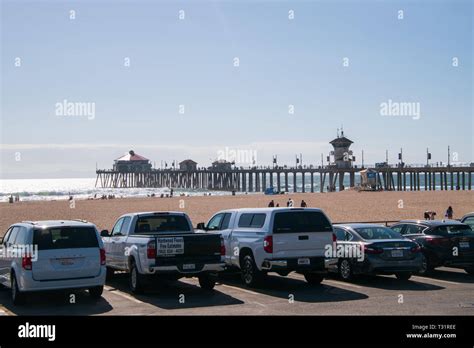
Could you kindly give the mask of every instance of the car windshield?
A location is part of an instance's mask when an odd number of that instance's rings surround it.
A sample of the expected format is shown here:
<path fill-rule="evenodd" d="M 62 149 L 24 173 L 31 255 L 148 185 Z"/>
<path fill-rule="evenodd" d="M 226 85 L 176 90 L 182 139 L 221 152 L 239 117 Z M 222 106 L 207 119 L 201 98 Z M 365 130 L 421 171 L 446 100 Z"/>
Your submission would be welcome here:
<path fill-rule="evenodd" d="M 137 221 L 135 229 L 135 233 L 143 233 L 166 232 L 191 232 L 191 227 L 187 220 L 185 216 L 181 215 L 155 215 L 153 216 L 147 216 L 139 217 Z"/>
<path fill-rule="evenodd" d="M 362 238 L 367 240 L 378 239 L 403 239 L 402 235 L 399 233 L 388 228 L 380 226 L 381 227 L 375 226 L 373 227 L 366 227 L 354 228 L 354 229 Z"/>

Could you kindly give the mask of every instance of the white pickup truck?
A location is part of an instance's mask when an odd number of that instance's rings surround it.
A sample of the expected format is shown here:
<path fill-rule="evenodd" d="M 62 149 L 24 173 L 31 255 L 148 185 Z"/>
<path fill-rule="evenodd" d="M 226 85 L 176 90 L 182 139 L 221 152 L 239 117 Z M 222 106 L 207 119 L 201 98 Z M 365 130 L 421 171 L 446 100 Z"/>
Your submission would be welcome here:
<path fill-rule="evenodd" d="M 327 245 L 332 245 L 335 238 L 331 222 L 322 210 L 313 208 L 246 208 L 220 211 L 213 216 L 206 224 L 202 223 L 198 224 L 198 228 L 211 232 L 220 232 L 223 238 L 226 252 L 225 261 L 228 268 L 236 268 L 241 271 L 242 279 L 247 286 L 257 286 L 261 284 L 264 277 L 268 272 L 276 272 L 284 277 L 293 271 L 303 274 L 308 283 L 319 284 L 327 271 L 325 265 L 325 249 Z"/>
<path fill-rule="evenodd" d="M 141 293 L 150 277 L 158 275 L 174 279 L 197 276 L 201 287 L 207 290 L 214 288 L 216 280 L 216 273 L 223 270 L 225 266 L 223 259 L 225 252 L 222 237 L 217 233 L 203 233 L 195 232 L 187 215 L 182 212 L 143 212 L 122 215 L 116 222 L 111 232 L 103 230 L 101 234 L 105 249 L 107 259 L 106 263 L 108 276 L 112 276 L 116 270 L 130 272 L 130 287 L 133 293 Z"/>

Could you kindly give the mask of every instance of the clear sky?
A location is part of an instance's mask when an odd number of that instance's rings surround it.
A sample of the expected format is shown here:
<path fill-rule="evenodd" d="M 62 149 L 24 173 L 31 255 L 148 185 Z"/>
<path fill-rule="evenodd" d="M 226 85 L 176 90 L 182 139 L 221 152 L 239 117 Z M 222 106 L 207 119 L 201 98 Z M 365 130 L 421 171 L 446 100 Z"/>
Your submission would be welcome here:
<path fill-rule="evenodd" d="M 1 1 L 1 178 L 22 178 L 94 176 L 95 166 L 109 168 L 114 159 L 130 149 L 149 158 L 159 166 L 161 162 L 191 158 L 206 167 L 224 148 L 256 151 L 258 165 L 270 165 L 273 154 L 278 154 L 279 163 L 292 165 L 296 154 L 303 153 L 303 164 L 319 164 L 321 156 L 331 150 L 329 143 L 343 123 L 345 135 L 354 141 L 352 148 L 359 164 L 364 149 L 365 164 L 385 161 L 385 150 L 389 150 L 389 162 L 395 162 L 402 146 L 406 163 L 424 163 L 427 146 L 432 153 L 432 161 L 447 161 L 447 145 L 456 156 L 452 161 L 473 162 L 473 2 L 468 0 L 422 1 L 119 1 Z M 65 101 L 95 103 L 94 117 L 56 115 L 56 104 Z M 419 104 L 419 117 L 381 115 L 380 104 L 390 101 Z M 179 20 L 180 10 L 184 11 L 185 19 Z M 294 10 L 294 19 L 288 19 L 290 10 Z M 130 66 L 123 66 L 126 58 L 130 58 Z M 294 105 L 294 114 L 289 113 L 289 105 Z M 75 19 L 71 19 L 71 10 L 75 11 Z M 178 112 L 184 104 L 184 114 Z M 240 65 L 234 66 L 236 56 Z"/>

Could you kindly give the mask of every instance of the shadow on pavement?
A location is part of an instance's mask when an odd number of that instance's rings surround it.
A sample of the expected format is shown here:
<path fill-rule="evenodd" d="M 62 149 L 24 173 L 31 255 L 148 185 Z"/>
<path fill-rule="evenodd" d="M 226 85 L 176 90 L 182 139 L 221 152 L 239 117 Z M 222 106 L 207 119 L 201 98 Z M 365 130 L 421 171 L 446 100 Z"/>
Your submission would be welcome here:
<path fill-rule="evenodd" d="M 132 293 L 129 289 L 127 274 L 116 274 L 113 279 L 107 281 L 107 285 L 111 286 L 141 301 L 163 309 L 180 309 L 232 305 L 245 303 L 214 288 L 214 291 L 207 291 L 200 288 L 198 284 L 196 285 L 181 281 L 173 281 L 162 279 L 156 280 L 147 286 L 144 294 L 137 295 Z"/>
<path fill-rule="evenodd" d="M 29 293 L 26 297 L 25 303 L 19 306 L 13 305 L 10 298 L 10 289 L 1 286 L 0 291 L 0 303 L 9 311 L 17 315 L 59 315 L 91 315 L 107 313 L 113 309 L 107 300 L 103 297 L 97 300 L 90 297 L 87 291 L 76 290 L 67 292 L 63 291 L 53 291 Z M 74 296 L 75 303 L 70 303 L 72 293 Z"/>
<path fill-rule="evenodd" d="M 315 303 L 324 302 L 331 302 L 350 301 L 367 299 L 369 297 L 362 293 L 344 289 L 336 286 L 323 284 L 319 285 L 309 285 L 306 281 L 288 277 L 284 277 L 270 274 L 266 278 L 262 286 L 258 288 L 252 288 L 251 291 L 275 297 L 289 299 L 289 295 L 294 295 L 294 301 Z M 244 289 L 248 289 L 242 282 L 239 277 L 232 276 L 222 276 L 219 280 L 224 284 Z"/>

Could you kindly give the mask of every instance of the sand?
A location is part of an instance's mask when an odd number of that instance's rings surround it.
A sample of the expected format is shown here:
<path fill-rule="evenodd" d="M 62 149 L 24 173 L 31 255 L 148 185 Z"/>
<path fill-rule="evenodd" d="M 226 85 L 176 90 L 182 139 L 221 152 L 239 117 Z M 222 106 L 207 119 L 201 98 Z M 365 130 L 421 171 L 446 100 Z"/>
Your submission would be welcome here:
<path fill-rule="evenodd" d="M 69 201 L 45 201 L 9 203 L 0 203 L 0 236 L 5 233 L 10 224 L 24 220 L 67 219 L 83 219 L 95 223 L 99 229 L 111 229 L 115 221 L 120 215 L 128 212 L 177 210 L 187 212 L 195 225 L 199 222 L 205 222 L 216 212 L 223 209 L 247 207 L 266 207 L 272 198 L 282 206 L 286 206 L 286 202 L 290 196 L 298 206 L 303 198 L 310 207 L 322 208 L 333 222 L 360 222 L 394 220 L 417 218 L 422 218 L 424 210 L 435 210 L 439 218 L 443 218 L 445 211 L 450 204 L 454 210 L 454 218 L 460 218 L 463 214 L 474 211 L 474 191 L 380 192 L 366 192 L 346 191 L 329 193 L 304 193 L 268 196 L 261 194 L 254 194 L 230 196 L 206 196 L 162 198 L 130 198 L 107 200 L 76 200 L 73 207 Z"/>

